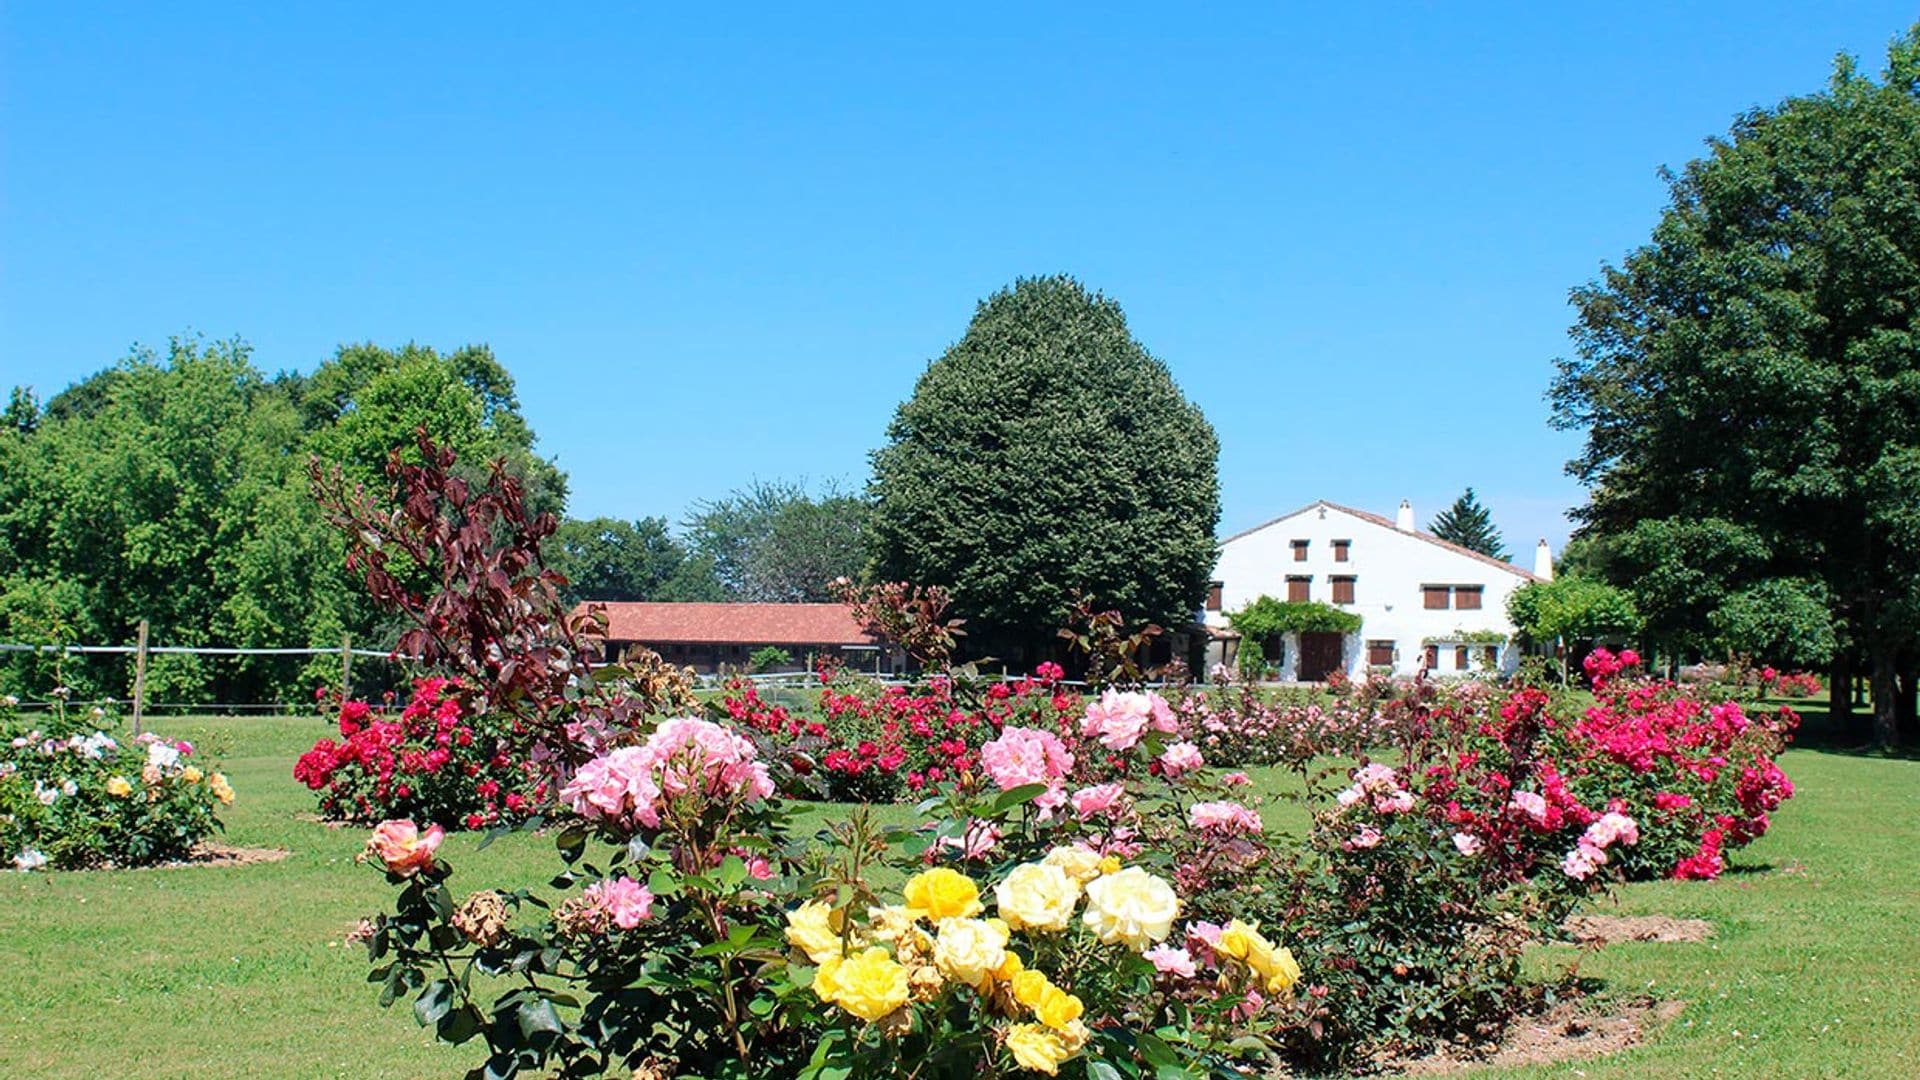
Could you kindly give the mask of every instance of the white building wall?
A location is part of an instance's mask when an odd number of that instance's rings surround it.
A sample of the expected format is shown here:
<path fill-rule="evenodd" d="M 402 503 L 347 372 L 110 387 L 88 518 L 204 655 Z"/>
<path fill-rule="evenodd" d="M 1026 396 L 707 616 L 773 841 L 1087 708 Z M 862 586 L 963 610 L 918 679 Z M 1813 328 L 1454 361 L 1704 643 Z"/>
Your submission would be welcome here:
<path fill-rule="evenodd" d="M 1309 600 L 1332 603 L 1333 576 L 1354 577 L 1354 604 L 1338 606 L 1362 616 L 1362 629 L 1346 638 L 1344 656 L 1347 674 L 1359 676 L 1367 670 L 1367 641 L 1390 640 L 1395 643 L 1394 672 L 1412 675 L 1419 667 L 1425 640 L 1462 632 L 1494 631 L 1509 639 L 1500 649 L 1498 667 L 1506 673 L 1517 669 L 1521 655 L 1505 612 L 1510 593 L 1533 578 L 1518 568 L 1494 564 L 1456 551 L 1420 534 L 1401 530 L 1323 502 L 1293 514 L 1222 543 L 1213 579 L 1222 585 L 1222 610 L 1204 612 L 1208 624 L 1227 626 L 1226 615 L 1264 594 L 1285 601 L 1290 575 L 1309 576 Z M 1482 607 L 1477 610 L 1425 610 L 1424 585 L 1482 586 Z M 1467 668 L 1457 668 L 1453 646 L 1442 644 L 1434 675 L 1463 675 L 1479 671 L 1482 646 L 1470 645 Z M 1282 675 L 1289 678 L 1297 672 L 1298 643 L 1288 637 Z M 1333 540 L 1350 540 L 1348 562 L 1335 562 Z M 1295 562 L 1292 541 L 1307 540 L 1307 560 Z"/>

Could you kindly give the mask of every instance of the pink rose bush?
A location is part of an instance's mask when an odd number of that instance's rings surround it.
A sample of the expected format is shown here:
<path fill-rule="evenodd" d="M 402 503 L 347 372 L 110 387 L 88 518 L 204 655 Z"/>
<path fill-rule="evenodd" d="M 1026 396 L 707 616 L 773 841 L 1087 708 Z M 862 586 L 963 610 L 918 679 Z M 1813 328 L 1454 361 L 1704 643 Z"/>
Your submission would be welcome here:
<path fill-rule="evenodd" d="M 750 740 L 709 720 L 676 717 L 662 722 L 641 746 L 616 749 L 589 761 L 562 789 L 559 796 L 581 819 L 615 828 L 660 828 L 662 810 L 681 800 L 697 807 L 716 800 L 746 803 L 762 801 L 774 795 L 774 783 Z"/>

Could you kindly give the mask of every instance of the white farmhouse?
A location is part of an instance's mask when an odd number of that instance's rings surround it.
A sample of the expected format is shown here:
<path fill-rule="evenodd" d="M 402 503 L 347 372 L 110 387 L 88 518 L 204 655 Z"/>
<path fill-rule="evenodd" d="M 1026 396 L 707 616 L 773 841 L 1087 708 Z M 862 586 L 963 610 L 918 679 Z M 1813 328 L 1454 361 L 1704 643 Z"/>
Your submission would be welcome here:
<path fill-rule="evenodd" d="M 1395 520 L 1322 500 L 1222 541 L 1203 616 L 1207 627 L 1227 628 L 1227 614 L 1266 594 L 1280 601 L 1322 601 L 1361 616 L 1361 628 L 1353 633 L 1288 633 L 1268 661 L 1278 663 L 1283 681 L 1322 681 L 1334 668 L 1356 677 L 1375 667 L 1409 675 L 1423 666 L 1437 676 L 1517 669 L 1521 653 L 1505 611 L 1509 595 L 1523 584 L 1552 577 L 1552 555 L 1543 539 L 1536 548 L 1533 573 L 1417 530 L 1411 505 L 1403 500 Z M 1231 662 L 1232 639 L 1216 640 L 1209 661 Z"/>

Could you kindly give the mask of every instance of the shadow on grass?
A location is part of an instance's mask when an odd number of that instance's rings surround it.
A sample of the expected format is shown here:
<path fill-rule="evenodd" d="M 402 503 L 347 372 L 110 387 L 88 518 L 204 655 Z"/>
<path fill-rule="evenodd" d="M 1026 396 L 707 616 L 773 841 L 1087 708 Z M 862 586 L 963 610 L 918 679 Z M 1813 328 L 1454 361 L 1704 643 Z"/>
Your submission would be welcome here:
<path fill-rule="evenodd" d="M 1857 709 L 1847 716 L 1835 716 L 1825 701 L 1818 699 L 1776 699 L 1764 702 L 1769 707 L 1784 706 L 1793 709 L 1802 719 L 1791 744 L 1793 748 L 1843 756 L 1907 760 L 1920 759 L 1920 746 L 1910 745 L 1885 750 L 1873 744 L 1871 712 L 1864 709 Z"/>

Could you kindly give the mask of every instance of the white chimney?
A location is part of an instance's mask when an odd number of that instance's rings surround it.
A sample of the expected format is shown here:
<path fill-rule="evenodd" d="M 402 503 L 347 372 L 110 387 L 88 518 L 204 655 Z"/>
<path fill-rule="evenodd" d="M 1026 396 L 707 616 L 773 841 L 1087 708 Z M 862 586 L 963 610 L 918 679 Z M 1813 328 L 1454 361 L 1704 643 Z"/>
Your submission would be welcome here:
<path fill-rule="evenodd" d="M 1533 572 L 1535 576 L 1543 580 L 1549 581 L 1553 579 L 1553 556 L 1550 548 L 1545 538 L 1540 538 L 1535 551 Z"/>
<path fill-rule="evenodd" d="M 1400 531 L 1411 532 L 1416 530 L 1414 513 L 1410 501 L 1402 499 L 1396 517 L 1396 526 Z"/>

